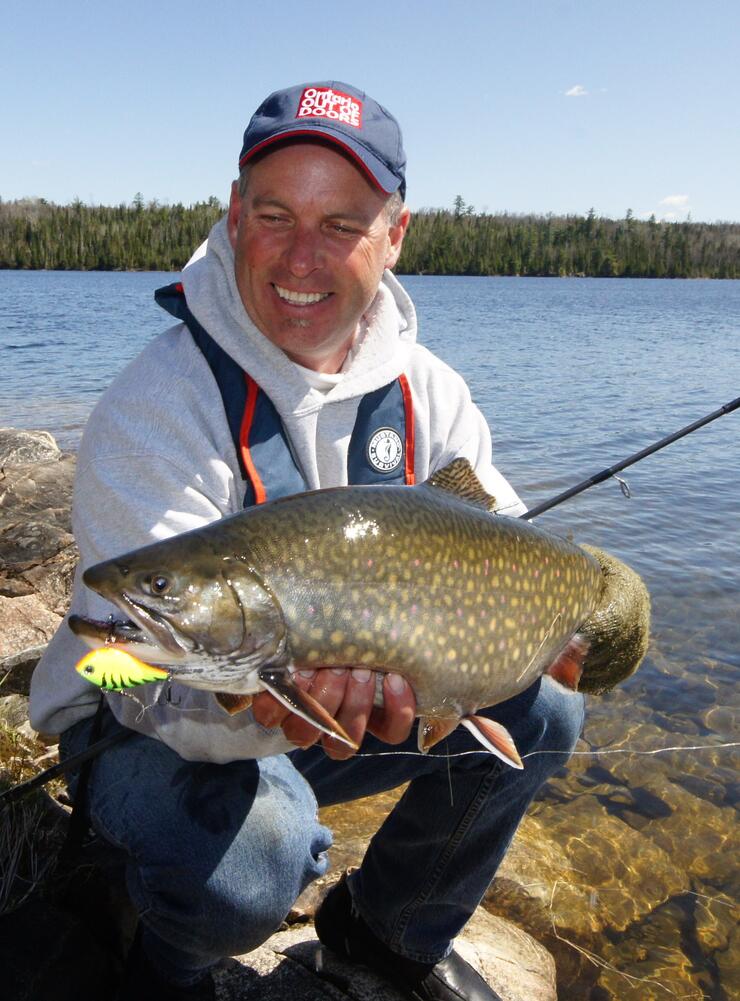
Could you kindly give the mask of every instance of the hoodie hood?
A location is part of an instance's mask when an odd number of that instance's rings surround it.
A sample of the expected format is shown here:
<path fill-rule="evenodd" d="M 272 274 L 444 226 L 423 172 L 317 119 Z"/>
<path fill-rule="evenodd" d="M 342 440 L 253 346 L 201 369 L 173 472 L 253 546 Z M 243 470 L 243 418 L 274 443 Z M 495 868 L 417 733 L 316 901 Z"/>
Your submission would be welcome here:
<path fill-rule="evenodd" d="M 182 280 L 189 309 L 210 335 L 258 384 L 271 386 L 270 395 L 280 414 L 297 416 L 319 408 L 325 403 L 336 403 L 374 390 L 396 379 L 408 365 L 410 351 L 416 341 L 417 323 L 413 303 L 393 274 L 386 270 L 375 298 L 364 316 L 361 338 L 339 383 L 321 398 L 309 385 L 297 366 L 259 331 L 246 312 L 235 282 L 233 249 L 228 238 L 226 216 L 211 229 L 207 242 L 193 256 L 183 271 Z"/>

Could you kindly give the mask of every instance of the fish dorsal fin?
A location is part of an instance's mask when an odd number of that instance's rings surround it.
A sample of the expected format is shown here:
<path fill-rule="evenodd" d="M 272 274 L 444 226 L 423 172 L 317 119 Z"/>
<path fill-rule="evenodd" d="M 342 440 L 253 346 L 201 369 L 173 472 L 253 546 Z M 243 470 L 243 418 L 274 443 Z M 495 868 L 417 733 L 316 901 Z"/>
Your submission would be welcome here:
<path fill-rule="evenodd" d="M 444 490 L 460 499 L 489 511 L 494 511 L 496 500 L 484 488 L 468 460 L 464 458 L 457 458 L 441 469 L 435 472 L 422 485 Z"/>

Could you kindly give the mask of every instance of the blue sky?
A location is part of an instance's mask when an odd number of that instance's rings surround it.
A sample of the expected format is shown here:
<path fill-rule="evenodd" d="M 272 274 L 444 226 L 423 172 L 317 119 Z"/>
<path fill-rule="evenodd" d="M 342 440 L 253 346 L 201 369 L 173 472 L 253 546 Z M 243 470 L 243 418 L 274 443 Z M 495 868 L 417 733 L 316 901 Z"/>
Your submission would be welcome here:
<path fill-rule="evenodd" d="M 78 197 L 88 204 L 130 202 L 139 190 L 147 200 L 190 203 L 213 195 L 226 200 L 247 120 L 259 102 L 273 89 L 310 80 L 331 79 L 354 82 L 392 110 L 402 123 L 408 157 L 408 200 L 411 207 L 450 206 L 458 193 L 478 210 L 600 214 L 619 217 L 630 207 L 636 216 L 740 221 L 740 3 L 691 0 L 577 0 L 497 0 L 454 3 L 408 0 L 386 4 L 246 0 L 87 2 L 80 0 L 4 0 L 0 13 L 0 198 L 39 196 L 63 203 Z"/>

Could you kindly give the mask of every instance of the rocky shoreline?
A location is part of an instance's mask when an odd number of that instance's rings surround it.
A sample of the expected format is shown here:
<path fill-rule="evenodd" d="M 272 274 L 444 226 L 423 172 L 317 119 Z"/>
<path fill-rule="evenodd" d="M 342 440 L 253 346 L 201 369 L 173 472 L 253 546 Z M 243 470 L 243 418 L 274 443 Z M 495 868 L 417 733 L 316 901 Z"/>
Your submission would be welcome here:
<path fill-rule="evenodd" d="M 121 868 L 92 842 L 73 863 L 51 865 L 63 844 L 70 807 L 61 782 L 14 808 L 2 820 L 5 830 L 0 867 L 4 885 L 0 903 L 0 935 L 4 984 L 9 1001 L 103 1001 L 114 983 L 134 920 L 124 895 Z M 77 552 L 71 532 L 70 513 L 75 457 L 59 450 L 51 434 L 0 428 L 0 731 L 3 737 L 0 777 L 2 790 L 56 761 L 55 739 L 33 732 L 27 718 L 28 690 L 33 667 L 64 616 L 69 600 Z M 284 927 L 255 952 L 225 962 L 217 973 L 218 1001 L 343 1001 L 400 1001 L 398 993 L 367 971 L 343 962 L 318 945 L 311 920 L 317 902 L 345 866 L 359 863 L 371 831 L 352 831 L 351 837 L 338 833 L 331 874 L 300 898 Z M 556 1001 L 556 963 L 546 948 L 519 926 L 480 907 L 458 942 L 459 950 L 507 1001 Z"/>

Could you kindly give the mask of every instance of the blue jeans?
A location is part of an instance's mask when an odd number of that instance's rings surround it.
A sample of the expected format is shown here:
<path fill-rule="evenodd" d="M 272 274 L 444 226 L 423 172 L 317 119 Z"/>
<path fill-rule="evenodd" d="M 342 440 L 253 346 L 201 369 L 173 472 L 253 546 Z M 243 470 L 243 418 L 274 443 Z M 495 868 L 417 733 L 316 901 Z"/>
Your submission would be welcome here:
<path fill-rule="evenodd" d="M 415 731 L 406 743 L 393 748 L 368 735 L 356 757 L 335 763 L 318 747 L 263 759 L 216 764 L 185 761 L 161 742 L 137 734 L 105 751 L 94 763 L 87 792 L 90 822 L 99 835 L 125 853 L 128 891 L 140 914 L 146 953 L 165 976 L 186 985 L 222 957 L 244 953 L 260 945 L 280 925 L 303 887 L 327 870 L 331 833 L 317 821 L 317 807 L 356 799 L 410 782 L 403 796 L 372 839 L 361 867 L 351 876 L 349 886 L 357 908 L 373 931 L 396 952 L 418 961 L 435 962 L 444 957 L 488 887 L 526 809 L 544 781 L 567 762 L 583 725 L 583 700 L 544 677 L 520 696 L 482 712 L 506 725 L 526 763 L 523 771 L 512 769 L 481 749 L 466 729 L 460 728 L 428 755 L 387 753 L 416 750 Z M 85 747 L 92 723 L 87 719 L 63 734 L 61 752 L 64 757 Z M 120 725 L 106 713 L 103 734 Z M 481 752 L 447 758 L 465 751 Z"/>

